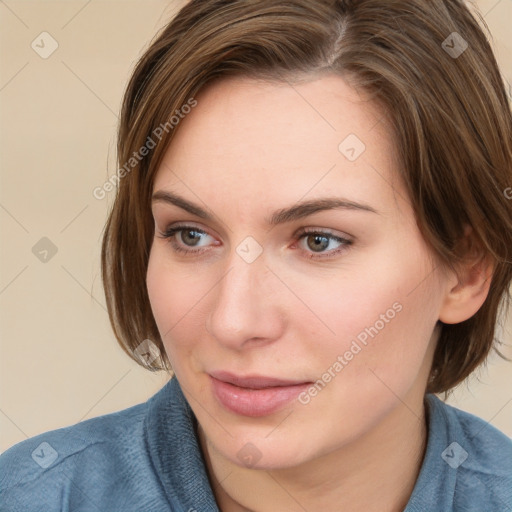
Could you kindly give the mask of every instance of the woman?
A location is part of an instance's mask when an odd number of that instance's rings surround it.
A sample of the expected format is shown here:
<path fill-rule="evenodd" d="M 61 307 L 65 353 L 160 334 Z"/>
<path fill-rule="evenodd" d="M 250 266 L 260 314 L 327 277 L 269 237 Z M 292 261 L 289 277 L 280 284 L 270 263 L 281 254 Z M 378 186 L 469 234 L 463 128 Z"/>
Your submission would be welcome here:
<path fill-rule="evenodd" d="M 172 370 L 173 378 L 147 403 L 41 435 L 18 444 L 2 456 L 2 510 L 243 511 L 510 511 L 512 507 L 512 441 L 482 420 L 445 404 L 433 394 L 448 392 L 484 362 L 493 345 L 496 321 L 506 306 L 511 279 L 512 205 L 505 192 L 512 182 L 512 118 L 498 67 L 484 34 L 461 0 L 431 1 L 192 0 L 169 22 L 140 60 L 126 90 L 119 133 L 117 195 L 103 238 L 102 267 L 109 314 L 116 337 L 129 355 L 148 368 Z"/>

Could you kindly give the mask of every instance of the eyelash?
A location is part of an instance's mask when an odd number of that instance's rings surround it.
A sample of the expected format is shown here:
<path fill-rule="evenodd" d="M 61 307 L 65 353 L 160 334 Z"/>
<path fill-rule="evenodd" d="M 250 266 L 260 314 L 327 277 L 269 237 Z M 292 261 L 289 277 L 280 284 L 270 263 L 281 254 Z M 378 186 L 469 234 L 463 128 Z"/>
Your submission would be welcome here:
<path fill-rule="evenodd" d="M 327 231 L 304 228 L 297 234 L 296 241 L 299 241 L 303 238 L 313 235 L 319 235 L 342 244 L 340 248 L 324 253 L 308 253 L 307 259 L 324 259 L 331 258 L 342 252 L 346 251 L 349 246 L 352 245 L 353 241 L 342 237 L 336 236 Z M 160 233 L 160 238 L 166 239 L 171 245 L 174 251 L 184 254 L 194 254 L 198 255 L 207 249 L 194 250 L 184 249 L 183 247 L 176 243 L 175 235 L 180 232 L 185 231 L 193 231 L 197 233 L 211 236 L 206 232 L 193 226 L 187 225 L 177 225 L 167 229 L 164 233 Z M 302 252 L 308 252 L 303 250 L 302 250 Z"/>

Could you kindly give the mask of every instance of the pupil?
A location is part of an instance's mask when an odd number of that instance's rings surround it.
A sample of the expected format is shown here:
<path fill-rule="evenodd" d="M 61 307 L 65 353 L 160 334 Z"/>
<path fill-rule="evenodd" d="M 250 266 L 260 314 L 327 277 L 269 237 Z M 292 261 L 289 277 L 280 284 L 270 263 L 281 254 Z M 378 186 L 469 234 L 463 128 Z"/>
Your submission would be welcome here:
<path fill-rule="evenodd" d="M 309 237 L 309 240 L 314 239 L 314 243 L 312 244 L 307 243 L 310 249 L 317 251 L 318 249 L 322 250 L 327 248 L 328 246 L 328 238 L 324 236 L 320 235 L 313 235 Z"/>
<path fill-rule="evenodd" d="M 187 244 L 191 241 L 190 245 L 194 245 L 194 241 L 195 242 L 200 238 L 199 233 L 194 230 L 188 230 L 182 232 L 182 240 Z M 194 234 L 197 236 L 191 235 L 193 236 L 189 236 L 190 234 Z M 183 235 L 185 235 L 185 240 Z"/>

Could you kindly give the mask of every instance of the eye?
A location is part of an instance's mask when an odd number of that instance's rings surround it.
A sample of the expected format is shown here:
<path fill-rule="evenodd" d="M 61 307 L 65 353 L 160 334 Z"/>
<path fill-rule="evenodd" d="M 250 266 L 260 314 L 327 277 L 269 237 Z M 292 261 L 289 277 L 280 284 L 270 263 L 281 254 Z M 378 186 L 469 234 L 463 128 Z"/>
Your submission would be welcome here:
<path fill-rule="evenodd" d="M 296 235 L 296 241 L 299 242 L 302 251 L 307 259 L 317 259 L 334 257 L 340 253 L 346 251 L 353 241 L 346 238 L 335 235 L 330 232 L 310 228 L 306 228 Z M 185 254 L 196 255 L 206 251 L 209 245 L 221 245 L 214 238 L 203 230 L 190 225 L 175 225 L 168 228 L 158 236 L 169 241 L 174 251 Z M 215 242 L 212 243 L 207 239 L 211 239 Z"/>
<path fill-rule="evenodd" d="M 329 232 L 311 229 L 312 230 L 303 230 L 298 236 L 299 245 L 301 245 L 303 250 L 307 253 L 307 257 L 311 259 L 318 258 L 326 258 L 331 257 L 347 250 L 348 246 L 352 244 L 352 240 L 335 235 Z"/>
<path fill-rule="evenodd" d="M 209 246 L 207 238 L 213 238 L 204 231 L 193 226 L 183 225 L 176 225 L 165 230 L 165 232 L 161 233 L 160 237 L 168 240 L 174 250 L 183 253 L 199 253 L 204 251 L 202 250 L 193 249 Z M 201 244 L 202 241 L 206 243 Z"/>

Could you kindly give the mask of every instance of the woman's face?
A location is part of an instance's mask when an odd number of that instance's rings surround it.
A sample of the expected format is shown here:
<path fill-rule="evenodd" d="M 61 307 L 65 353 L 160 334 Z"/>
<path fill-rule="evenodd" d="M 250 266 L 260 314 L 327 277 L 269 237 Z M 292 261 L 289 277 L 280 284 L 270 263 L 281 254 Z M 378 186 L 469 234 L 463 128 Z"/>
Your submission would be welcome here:
<path fill-rule="evenodd" d="M 259 468 L 291 467 L 346 446 L 374 430 L 399 409 L 421 403 L 436 341 L 433 335 L 447 285 L 419 231 L 405 190 L 399 179 L 391 132 L 377 105 L 364 99 L 339 76 L 327 76 L 299 85 L 273 84 L 235 78 L 218 82 L 200 92 L 197 106 L 183 120 L 155 178 L 153 209 L 156 229 L 148 266 L 147 285 L 153 313 L 173 369 L 210 445 L 232 463 Z M 284 382 L 247 380 L 238 387 L 221 381 L 230 379 L 221 371 L 240 377 L 264 377 Z M 195 207 L 195 212 L 177 205 L 176 197 Z M 168 231 L 179 226 L 183 231 Z"/>

